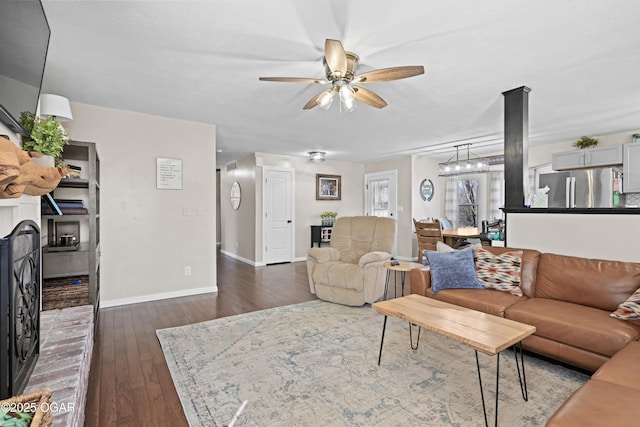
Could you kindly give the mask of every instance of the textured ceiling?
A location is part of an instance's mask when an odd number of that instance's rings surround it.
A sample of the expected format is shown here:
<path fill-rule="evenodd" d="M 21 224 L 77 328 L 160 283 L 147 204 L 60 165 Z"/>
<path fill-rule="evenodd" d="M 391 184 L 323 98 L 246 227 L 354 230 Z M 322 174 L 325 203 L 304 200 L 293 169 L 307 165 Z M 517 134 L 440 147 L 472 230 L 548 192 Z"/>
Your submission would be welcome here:
<path fill-rule="evenodd" d="M 503 126 L 503 91 L 525 85 L 530 87 L 530 145 L 572 140 L 581 136 L 619 132 L 640 128 L 640 1 L 564 0 L 409 1 L 287 0 L 161 1 L 78 1 L 42 0 L 52 32 L 42 91 L 64 95 L 77 102 L 215 124 L 217 129 L 218 166 L 254 151 L 301 156 L 311 150 L 325 150 L 329 159 L 367 162 L 404 154 L 425 152 L 430 147 L 470 141 L 476 144 L 473 152 L 499 152 Z M 381 111 L 361 104 L 353 113 L 340 113 L 338 109 L 302 111 L 304 104 L 325 86 L 257 81 L 259 76 L 323 77 L 322 51 L 325 38 L 340 39 L 345 48 L 361 56 L 359 71 L 406 65 L 424 65 L 426 74 L 403 80 L 367 85 L 390 104 Z"/>

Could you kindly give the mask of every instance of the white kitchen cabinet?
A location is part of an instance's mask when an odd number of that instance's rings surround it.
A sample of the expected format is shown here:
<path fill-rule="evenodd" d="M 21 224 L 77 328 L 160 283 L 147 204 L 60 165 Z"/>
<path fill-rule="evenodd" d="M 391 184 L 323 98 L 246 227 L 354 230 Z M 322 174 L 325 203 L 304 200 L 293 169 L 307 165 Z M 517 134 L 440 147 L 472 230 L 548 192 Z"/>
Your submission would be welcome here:
<path fill-rule="evenodd" d="M 559 153 L 552 153 L 552 166 L 553 170 L 565 170 L 590 167 L 613 166 L 623 164 L 623 150 L 622 145 L 615 145 L 606 147 L 594 148 L 589 148 Z"/>
<path fill-rule="evenodd" d="M 640 143 L 628 143 L 623 145 L 623 193 L 640 192 Z"/>
<path fill-rule="evenodd" d="M 585 167 L 611 166 L 620 165 L 623 163 L 623 152 L 622 145 L 615 145 L 606 147 L 585 149 L 583 150 L 585 157 Z"/>
<path fill-rule="evenodd" d="M 585 156 L 582 150 L 575 150 L 570 152 L 554 153 L 552 155 L 552 166 L 553 170 L 563 170 L 579 168 L 584 167 Z"/>

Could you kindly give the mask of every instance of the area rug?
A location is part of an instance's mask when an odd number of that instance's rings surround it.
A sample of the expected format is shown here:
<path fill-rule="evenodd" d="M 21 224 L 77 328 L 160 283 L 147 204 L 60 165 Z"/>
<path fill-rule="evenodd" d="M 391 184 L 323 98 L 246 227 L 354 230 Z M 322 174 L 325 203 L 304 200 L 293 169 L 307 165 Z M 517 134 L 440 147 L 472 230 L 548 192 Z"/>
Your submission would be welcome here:
<path fill-rule="evenodd" d="M 388 319 L 381 365 L 376 365 L 384 317 L 368 306 L 353 308 L 316 300 L 310 302 L 276 308 L 157 331 L 164 354 L 190 426 L 353 426 L 482 426 L 484 422 L 474 352 L 463 343 L 423 330 L 419 348 L 411 351 L 407 323 L 395 318 Z M 513 353 L 507 350 L 500 358 L 499 426 L 542 426 L 568 396 L 588 379 L 587 375 L 525 354 L 529 401 L 522 400 Z M 495 394 L 495 357 L 479 354 L 491 425 Z"/>

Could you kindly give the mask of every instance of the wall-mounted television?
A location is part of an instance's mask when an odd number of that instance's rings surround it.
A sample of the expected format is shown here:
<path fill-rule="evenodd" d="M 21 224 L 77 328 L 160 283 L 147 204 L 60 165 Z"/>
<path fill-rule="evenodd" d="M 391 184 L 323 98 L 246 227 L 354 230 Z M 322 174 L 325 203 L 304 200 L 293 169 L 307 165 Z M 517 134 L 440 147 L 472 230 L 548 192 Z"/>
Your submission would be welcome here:
<path fill-rule="evenodd" d="M 42 4 L 40 0 L 1 0 L 0 5 L 0 120 L 13 131 L 26 137 L 26 132 L 19 123 L 21 112 L 26 111 L 35 114 L 37 108 L 46 59 L 50 35 L 50 30 Z"/>

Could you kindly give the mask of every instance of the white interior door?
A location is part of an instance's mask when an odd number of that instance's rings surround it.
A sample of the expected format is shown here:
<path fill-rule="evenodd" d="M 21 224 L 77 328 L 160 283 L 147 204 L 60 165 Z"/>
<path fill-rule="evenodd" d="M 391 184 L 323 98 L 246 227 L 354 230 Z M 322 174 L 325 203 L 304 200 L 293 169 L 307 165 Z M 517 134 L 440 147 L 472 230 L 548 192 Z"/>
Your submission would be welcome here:
<path fill-rule="evenodd" d="M 396 218 L 397 214 L 397 170 L 378 172 L 365 174 L 365 215 Z M 395 255 L 397 238 L 397 232 L 394 244 L 393 255 Z"/>
<path fill-rule="evenodd" d="M 367 215 L 396 218 L 397 206 L 397 170 L 388 171 L 365 174 L 365 214 Z"/>
<path fill-rule="evenodd" d="M 293 171 L 288 169 L 282 169 L 263 167 L 263 201 L 264 259 L 266 264 L 289 262 L 293 261 L 293 239 L 294 235 L 293 220 Z"/>

